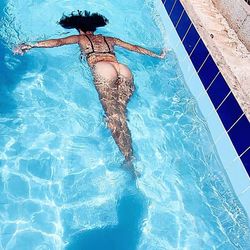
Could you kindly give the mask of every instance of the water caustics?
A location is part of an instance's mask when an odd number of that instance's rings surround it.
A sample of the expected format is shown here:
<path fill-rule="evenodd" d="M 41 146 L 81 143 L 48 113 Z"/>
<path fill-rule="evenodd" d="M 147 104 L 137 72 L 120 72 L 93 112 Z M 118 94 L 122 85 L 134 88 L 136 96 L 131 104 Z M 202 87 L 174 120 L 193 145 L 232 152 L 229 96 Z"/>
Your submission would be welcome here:
<path fill-rule="evenodd" d="M 79 62 L 79 48 L 75 46 L 67 46 L 51 49 L 35 49 L 22 57 L 14 56 L 10 48 L 17 43 L 68 35 L 57 23 L 62 14 L 79 9 L 100 12 L 111 21 L 107 27 L 99 29 L 99 33 L 118 37 L 132 43 L 144 46 L 159 52 L 164 45 L 161 31 L 155 19 L 154 6 L 158 2 L 141 0 L 125 1 L 76 1 L 7 0 L 1 2 L 0 53 L 0 190 L 0 249 L 40 249 L 79 249 L 84 246 L 86 250 L 93 243 L 96 249 L 107 246 L 111 249 L 169 250 L 174 249 L 250 249 L 248 220 L 231 187 L 216 152 L 205 121 L 200 113 L 196 102 L 186 86 L 174 52 L 170 52 L 167 59 L 163 61 L 123 50 L 117 49 L 118 59 L 130 67 L 135 77 L 136 91 L 128 106 L 128 116 L 136 158 L 135 166 L 142 174 L 134 188 L 128 173 L 121 167 L 123 158 L 106 127 L 101 106 L 86 62 Z M 112 244 L 104 240 L 109 239 Z"/>

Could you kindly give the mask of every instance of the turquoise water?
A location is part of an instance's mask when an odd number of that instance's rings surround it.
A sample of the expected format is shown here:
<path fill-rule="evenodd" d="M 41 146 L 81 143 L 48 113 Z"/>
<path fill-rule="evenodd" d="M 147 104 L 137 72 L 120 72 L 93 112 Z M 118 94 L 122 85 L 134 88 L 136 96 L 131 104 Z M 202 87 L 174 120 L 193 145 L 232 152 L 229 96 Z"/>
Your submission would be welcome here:
<path fill-rule="evenodd" d="M 0 2 L 1 33 L 0 46 L 0 232 L 0 249 L 19 249 L 23 250 L 64 249 L 74 250 L 79 249 L 159 250 L 184 249 L 250 249 L 250 237 L 248 219 L 231 187 L 217 154 L 205 121 L 201 115 L 196 102 L 190 93 L 185 83 L 173 50 L 164 61 L 137 54 L 120 49 L 116 50 L 119 60 L 129 66 L 134 74 L 136 91 L 128 106 L 128 116 L 136 158 L 135 165 L 142 175 L 136 182 L 122 167 L 123 158 L 106 127 L 103 117 L 104 114 L 94 87 L 91 75 L 86 63 L 79 60 L 79 48 L 73 45 L 54 49 L 35 49 L 22 57 L 14 56 L 11 51 L 13 45 L 22 42 L 76 34 L 74 30 L 69 33 L 56 24 L 62 14 L 78 9 L 84 9 L 101 12 L 111 21 L 108 27 L 100 29 L 99 33 L 118 37 L 127 41 L 147 47 L 159 52 L 164 45 L 161 32 L 153 18 L 156 14 L 152 6 L 154 1 L 106 1 L 102 0 L 70 1 L 9 0 Z"/>

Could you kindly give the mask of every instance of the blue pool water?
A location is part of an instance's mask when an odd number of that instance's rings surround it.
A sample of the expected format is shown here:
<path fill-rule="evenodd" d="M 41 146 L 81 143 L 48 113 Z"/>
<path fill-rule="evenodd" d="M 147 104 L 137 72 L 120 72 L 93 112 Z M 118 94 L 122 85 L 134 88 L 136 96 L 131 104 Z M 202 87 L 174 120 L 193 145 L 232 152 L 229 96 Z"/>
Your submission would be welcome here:
<path fill-rule="evenodd" d="M 120 61 L 128 65 L 134 73 L 136 91 L 128 106 L 128 116 L 136 158 L 135 167 L 143 174 L 136 182 L 122 167 L 123 158 L 106 127 L 103 117 L 103 112 L 86 62 L 80 63 L 78 46 L 72 46 L 50 49 L 35 49 L 22 57 L 13 55 L 11 51 L 13 45 L 22 42 L 76 34 L 75 30 L 68 33 L 56 24 L 63 12 L 67 13 L 73 10 L 82 9 L 103 13 L 111 22 L 106 28 L 100 28 L 99 33 L 118 37 L 127 41 L 147 47 L 159 52 L 164 45 L 161 32 L 153 17 L 157 15 L 152 7 L 154 0 L 113 1 L 101 0 L 73 1 L 7 0 L 0 3 L 0 144 L 0 249 L 37 250 L 81 249 L 136 250 L 207 249 L 229 250 L 234 249 L 250 249 L 250 235 L 248 219 L 231 187 L 216 151 L 205 121 L 201 115 L 196 102 L 184 82 L 174 51 L 163 61 L 123 50 L 117 48 L 117 55 Z"/>

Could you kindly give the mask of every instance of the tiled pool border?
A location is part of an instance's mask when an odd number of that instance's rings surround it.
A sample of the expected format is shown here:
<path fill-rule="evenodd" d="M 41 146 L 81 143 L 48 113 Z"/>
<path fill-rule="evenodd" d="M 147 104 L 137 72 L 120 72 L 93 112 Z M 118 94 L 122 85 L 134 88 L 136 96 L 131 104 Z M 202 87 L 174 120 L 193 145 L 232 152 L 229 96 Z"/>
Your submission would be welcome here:
<path fill-rule="evenodd" d="M 169 35 L 167 35 L 168 43 L 175 50 L 186 82 L 198 102 L 201 111 L 206 119 L 218 152 L 234 189 L 250 218 L 250 147 L 250 124 L 246 116 L 242 110 L 225 80 L 213 59 L 202 40 L 194 25 L 179 0 L 161 0 L 159 6 L 157 6 L 163 24 Z"/>

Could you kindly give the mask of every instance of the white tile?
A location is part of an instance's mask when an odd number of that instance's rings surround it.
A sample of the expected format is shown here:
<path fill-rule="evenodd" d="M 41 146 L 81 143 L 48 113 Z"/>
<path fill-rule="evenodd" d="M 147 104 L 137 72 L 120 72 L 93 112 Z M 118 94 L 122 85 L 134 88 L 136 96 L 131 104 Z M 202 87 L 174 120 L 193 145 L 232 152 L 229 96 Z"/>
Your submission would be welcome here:
<path fill-rule="evenodd" d="M 220 138 L 226 134 L 226 132 L 222 123 L 219 116 L 218 115 L 214 108 L 212 108 L 210 113 L 207 116 L 207 120 L 206 118 L 212 137 L 214 142 L 218 141 L 219 139 Z M 228 137 L 227 140 L 229 139 Z"/>
<path fill-rule="evenodd" d="M 245 209 L 246 212 L 248 216 L 249 219 L 250 217 L 250 185 L 249 188 L 245 191 L 247 192 L 245 192 L 239 196 L 239 198 L 241 202 L 241 203 Z"/>
<path fill-rule="evenodd" d="M 222 162 L 225 169 L 227 170 L 232 164 L 233 166 L 233 162 L 238 156 L 238 155 L 231 141 L 231 140 L 226 132 L 224 132 L 215 142 L 216 147 Z M 217 125 L 219 124 L 215 124 L 215 126 Z"/>
<path fill-rule="evenodd" d="M 232 185 L 235 191 L 238 196 L 250 186 L 250 180 L 246 171 L 240 159 L 241 158 L 238 158 L 234 161 L 228 166 L 226 168 L 227 173 L 230 179 Z"/>

